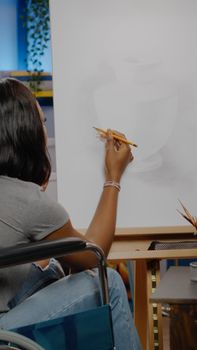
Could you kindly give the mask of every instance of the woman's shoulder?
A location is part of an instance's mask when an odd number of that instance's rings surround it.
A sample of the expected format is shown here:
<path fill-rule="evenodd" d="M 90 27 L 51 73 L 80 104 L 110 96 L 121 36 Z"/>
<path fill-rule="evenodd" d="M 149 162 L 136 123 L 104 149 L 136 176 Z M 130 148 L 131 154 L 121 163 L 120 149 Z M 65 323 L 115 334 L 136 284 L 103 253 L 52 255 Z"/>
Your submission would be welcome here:
<path fill-rule="evenodd" d="M 55 201 L 51 200 L 46 194 L 41 186 L 35 183 L 28 181 L 24 181 L 17 178 L 14 178 L 6 176 L 0 176 L 0 187 L 1 191 L 5 192 L 5 196 L 7 199 L 11 193 L 13 200 L 17 200 L 17 201 L 22 203 L 26 206 L 31 205 L 35 201 L 40 201 L 44 200 L 45 202 L 49 201 L 50 203 L 50 199 L 55 205 Z"/>
<path fill-rule="evenodd" d="M 41 239 L 50 233 L 60 228 L 69 220 L 69 216 L 67 212 L 63 206 L 55 200 L 48 196 L 46 192 L 42 190 L 42 189 L 39 185 L 29 182 L 22 181 L 18 179 L 5 177 L 6 176 L 0 176 L 0 188 L 4 189 L 5 194 L 6 198 L 6 202 L 9 207 L 13 205 L 14 216 L 16 215 L 20 222 L 20 226 L 24 234 L 28 236 L 33 240 Z"/>
<path fill-rule="evenodd" d="M 25 213 L 24 218 L 24 230 L 31 240 L 38 240 L 43 238 L 64 226 L 69 220 L 69 216 L 66 210 L 61 204 L 56 201 L 51 199 L 44 192 L 39 198 L 32 201 Z"/>
<path fill-rule="evenodd" d="M 41 191 L 41 190 L 40 186 L 34 183 L 28 181 L 24 181 L 17 178 L 7 177 L 9 176 L 2 176 L 1 174 L 0 179 L 0 184 L 1 190 L 5 192 L 9 195 L 10 191 L 12 193 L 12 197 L 20 198 L 21 197 L 27 197 L 27 199 L 31 198 L 30 195 L 32 192 L 32 195 L 39 196 Z"/>

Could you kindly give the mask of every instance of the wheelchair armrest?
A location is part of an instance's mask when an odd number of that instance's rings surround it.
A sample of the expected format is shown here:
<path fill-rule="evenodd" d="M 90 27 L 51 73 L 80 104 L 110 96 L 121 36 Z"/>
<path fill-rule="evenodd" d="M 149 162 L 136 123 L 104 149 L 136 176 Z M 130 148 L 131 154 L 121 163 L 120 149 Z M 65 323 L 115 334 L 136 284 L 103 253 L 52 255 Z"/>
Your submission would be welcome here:
<path fill-rule="evenodd" d="M 4 248 L 0 248 L 0 268 L 8 267 L 19 264 L 27 263 L 35 261 L 52 257 L 59 257 L 76 252 L 83 251 L 86 247 L 87 241 L 76 238 L 64 238 L 66 239 L 50 240 L 44 240 L 36 242 L 22 244 L 14 246 Z"/>
<path fill-rule="evenodd" d="M 109 301 L 109 296 L 107 279 L 106 262 L 104 254 L 101 248 L 95 244 L 86 241 L 75 237 L 67 238 L 55 240 L 44 240 L 36 242 L 22 244 L 8 247 L 4 248 L 0 248 L 0 269 L 16 265 L 28 263 L 52 257 L 62 257 L 69 254 L 85 251 L 92 251 L 96 255 L 98 263 L 100 283 L 101 283 L 102 299 L 102 304 L 107 304 Z"/>

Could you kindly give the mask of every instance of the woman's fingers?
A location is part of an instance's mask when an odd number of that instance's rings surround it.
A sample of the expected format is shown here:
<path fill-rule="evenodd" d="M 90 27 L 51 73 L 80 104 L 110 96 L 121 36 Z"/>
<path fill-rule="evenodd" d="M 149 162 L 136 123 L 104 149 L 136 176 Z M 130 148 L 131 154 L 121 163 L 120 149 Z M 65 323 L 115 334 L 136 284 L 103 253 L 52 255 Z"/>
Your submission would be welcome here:
<path fill-rule="evenodd" d="M 116 150 L 114 151 L 118 151 L 122 150 L 123 153 L 127 152 L 127 159 L 128 163 L 132 162 L 134 158 L 133 153 L 132 155 L 132 150 L 129 144 L 125 143 L 123 142 L 125 141 L 121 141 L 115 138 L 114 135 L 120 136 L 122 138 L 126 140 L 126 135 L 116 130 L 107 129 L 107 134 L 105 135 L 107 139 L 106 146 L 107 149 L 112 148 Z"/>
<path fill-rule="evenodd" d="M 132 151 L 130 151 L 130 158 L 129 162 L 132 162 L 134 158 L 133 153 L 132 155 Z"/>
<path fill-rule="evenodd" d="M 111 130 L 112 132 L 112 134 L 119 136 L 126 139 L 126 138 L 125 134 L 122 133 L 116 130 Z"/>
<path fill-rule="evenodd" d="M 113 143 L 116 150 L 120 150 L 119 149 L 123 142 L 120 140 L 115 138 L 114 135 L 116 135 L 126 140 L 126 138 L 124 134 L 119 132 L 116 130 L 107 129 L 107 134 L 106 136 L 108 140 L 113 140 Z"/>

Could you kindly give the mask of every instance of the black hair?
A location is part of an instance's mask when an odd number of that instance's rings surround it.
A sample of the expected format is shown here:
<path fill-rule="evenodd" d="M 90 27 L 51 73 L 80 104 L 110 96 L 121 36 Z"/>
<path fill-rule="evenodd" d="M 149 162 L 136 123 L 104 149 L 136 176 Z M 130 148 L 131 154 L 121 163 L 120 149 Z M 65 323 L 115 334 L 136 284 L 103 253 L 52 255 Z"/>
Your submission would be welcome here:
<path fill-rule="evenodd" d="M 21 82 L 15 79 L 9 78 L 4 79 L 0 79 L 0 175 L 7 176 L 20 179 L 20 180 L 33 182 L 39 185 L 42 185 L 48 181 L 51 171 L 51 166 L 46 144 L 46 138 L 38 106 L 36 99 L 28 88 Z"/>

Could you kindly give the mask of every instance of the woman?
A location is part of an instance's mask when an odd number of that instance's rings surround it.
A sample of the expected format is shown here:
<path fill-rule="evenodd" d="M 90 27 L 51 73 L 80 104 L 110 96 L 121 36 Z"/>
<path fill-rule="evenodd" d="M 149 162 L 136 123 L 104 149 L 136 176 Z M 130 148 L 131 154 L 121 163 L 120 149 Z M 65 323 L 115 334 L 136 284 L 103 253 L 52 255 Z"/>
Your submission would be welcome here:
<path fill-rule="evenodd" d="M 47 136 L 44 124 L 44 116 L 38 103 L 28 88 L 17 80 L 8 78 L 0 81 L 0 191 L 1 195 L 0 208 L 0 246 L 5 247 L 16 244 L 46 239 L 52 240 L 64 237 L 83 237 L 73 226 L 68 214 L 62 206 L 56 202 L 49 199 L 44 191 L 49 179 L 51 168 L 47 152 Z M 53 260 L 49 262 L 44 261 L 5 269 L 0 272 L 1 297 L 0 306 L 0 328 L 9 329 L 66 315 L 98 305 L 98 278 L 96 268 L 91 274 L 83 270 L 95 267 L 95 259 L 91 253 L 73 255 L 65 258 L 60 261 L 63 265 L 72 269 L 75 273 L 66 277 L 60 264 Z M 85 235 L 86 239 L 98 244 L 104 251 L 107 256 L 114 237 L 118 197 L 121 176 L 129 163 L 133 158 L 130 148 L 127 144 L 115 141 L 112 137 L 112 132 L 108 130 L 108 137 L 106 141 L 105 162 L 105 182 L 97 208 Z M 110 298 L 116 345 L 116 349 L 140 349 L 139 341 L 131 315 L 124 286 L 118 274 L 109 268 L 108 273 Z M 38 281 L 37 288 L 34 288 Z"/>

